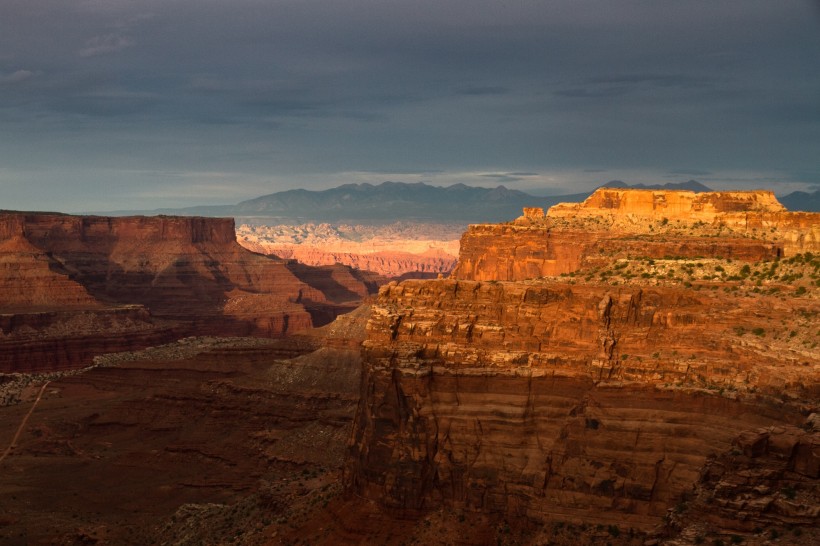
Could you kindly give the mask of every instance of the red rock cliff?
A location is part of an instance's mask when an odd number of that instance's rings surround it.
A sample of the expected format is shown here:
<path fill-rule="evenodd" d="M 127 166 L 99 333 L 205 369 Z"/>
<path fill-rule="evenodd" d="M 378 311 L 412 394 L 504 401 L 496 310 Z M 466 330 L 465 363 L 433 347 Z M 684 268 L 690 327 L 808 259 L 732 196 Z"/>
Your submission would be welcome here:
<path fill-rule="evenodd" d="M 487 511 L 543 521 L 573 519 L 591 522 L 627 523 L 647 529 L 656 524 L 694 483 L 710 454 L 729 449 L 739 430 L 785 423 L 801 424 L 804 418 L 799 406 L 781 407 L 771 399 L 786 390 L 798 399 L 817 400 L 820 375 L 816 356 L 809 369 L 799 366 L 788 373 L 781 356 L 740 342 L 732 332 L 740 325 L 751 329 L 775 320 L 768 302 L 753 302 L 745 309 L 727 308 L 714 293 L 695 296 L 678 289 L 610 289 L 602 287 L 450 281 L 410 281 L 384 288 L 374 309 L 364 347 L 365 372 L 347 479 L 352 489 L 395 509 L 415 511 L 444 505 Z"/>
<path fill-rule="evenodd" d="M 820 250 L 820 214 L 786 212 L 769 191 L 697 193 L 685 191 L 667 191 L 599 189 L 583 203 L 566 203 L 553 206 L 545 217 L 536 210 L 525 210 L 525 215 L 510 224 L 492 225 L 471 225 L 462 238 L 460 258 L 452 277 L 467 280 L 521 280 L 569 273 L 621 257 L 662 258 L 666 256 L 713 258 L 717 257 L 751 261 L 763 260 Z"/>
<path fill-rule="evenodd" d="M 749 533 L 760 521 L 811 525 L 820 505 L 817 489 L 820 433 L 807 424 L 820 405 L 820 358 L 813 343 L 820 306 L 815 280 L 820 261 L 809 255 L 789 259 L 800 272 L 783 274 L 780 285 L 771 285 L 782 242 L 741 236 L 716 226 L 713 232 L 692 232 L 693 222 L 658 219 L 644 237 L 611 230 L 604 215 L 551 221 L 534 209 L 512 225 L 473 226 L 464 237 L 455 279 L 393 283 L 382 288 L 373 309 L 363 350 L 363 381 L 345 477 L 349 489 L 403 515 L 444 507 L 500 515 L 511 521 L 566 521 L 652 529 L 699 488 L 703 496 L 718 495 L 723 511 L 710 525 Z M 705 276 L 705 281 L 660 281 L 650 275 L 619 284 L 605 276 L 540 278 L 555 273 L 622 264 L 620 271 L 668 254 L 678 271 L 704 267 L 685 257 L 713 256 L 721 271 L 742 259 L 767 284 Z M 768 457 L 750 455 L 736 466 L 719 466 L 728 480 L 743 475 L 767 475 L 767 505 L 743 508 L 748 484 L 720 483 L 703 475 L 718 456 L 726 457 L 748 442 L 739 433 L 807 429 L 805 436 L 768 434 L 783 444 L 776 450 L 793 453 L 791 463 L 774 465 Z M 806 508 L 789 508 L 780 490 L 797 489 Z M 814 274 L 797 289 L 787 283 Z M 736 209 L 711 202 L 708 207 Z"/>
<path fill-rule="evenodd" d="M 236 244 L 233 219 L 182 217 L 87 217 L 52 214 L 7 213 L 0 215 L 0 281 L 4 296 L 0 303 L 0 312 L 21 314 L 80 309 L 111 309 L 126 305 L 141 305 L 150 312 L 151 320 L 159 319 L 172 322 L 160 329 L 167 333 L 170 324 L 176 335 L 195 334 L 279 336 L 311 327 L 317 319 L 322 323 L 350 308 L 328 300 L 321 289 L 301 280 L 284 262 L 250 252 Z M 25 329 L 4 332 L 7 360 L 14 360 L 13 369 L 40 368 L 45 363 L 24 365 L 9 347 L 29 343 Z M 84 326 L 82 331 L 67 329 L 63 337 L 88 334 Z M 33 330 L 29 337 L 39 335 Z"/>

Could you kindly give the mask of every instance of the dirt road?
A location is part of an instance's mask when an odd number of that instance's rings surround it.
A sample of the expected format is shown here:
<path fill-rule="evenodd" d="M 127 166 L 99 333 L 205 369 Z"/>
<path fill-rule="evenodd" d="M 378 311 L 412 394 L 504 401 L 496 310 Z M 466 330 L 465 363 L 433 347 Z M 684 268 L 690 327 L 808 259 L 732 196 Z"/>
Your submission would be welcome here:
<path fill-rule="evenodd" d="M 0 457 L 0 464 L 7 457 L 16 446 L 17 442 L 29 419 L 41 398 L 50 381 L 46 381 L 42 386 L 31 408 L 24 417 L 19 426 L 10 444 Z"/>

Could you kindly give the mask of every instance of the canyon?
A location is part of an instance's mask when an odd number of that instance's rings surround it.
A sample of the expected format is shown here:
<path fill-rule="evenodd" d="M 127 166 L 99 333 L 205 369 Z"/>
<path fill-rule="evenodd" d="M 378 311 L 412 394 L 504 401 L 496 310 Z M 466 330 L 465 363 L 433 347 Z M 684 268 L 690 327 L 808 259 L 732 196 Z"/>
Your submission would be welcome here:
<path fill-rule="evenodd" d="M 248 322 L 264 321 L 267 308 L 254 302 L 256 287 L 288 274 L 303 284 L 279 283 L 294 309 L 304 312 L 311 323 L 263 338 L 213 337 L 221 307 L 204 307 L 203 319 L 192 302 L 163 308 L 146 293 L 133 302 L 115 296 L 122 279 L 86 281 L 79 248 L 92 255 L 89 234 L 58 254 L 32 228 L 4 237 L 7 286 L 26 287 L 25 275 L 60 295 L 66 316 L 50 320 L 48 298 L 20 293 L 14 305 L 46 322 L 74 314 L 119 311 L 123 329 L 186 334 L 203 324 L 196 337 L 94 356 L 90 367 L 45 374 L 9 374 L 0 385 L 0 438 L 10 442 L 25 416 L 31 415 L 14 447 L 0 465 L 0 538 L 10 544 L 368 544 L 754 544 L 810 544 L 820 541 L 820 349 L 820 214 L 786 212 L 768 192 L 693 192 L 600 189 L 583 202 L 557 205 L 546 212 L 534 206 L 509 223 L 469 225 L 461 238 L 459 262 L 449 277 L 397 281 L 336 265 L 321 269 L 249 253 L 232 241 L 230 221 L 221 221 L 220 250 L 209 247 L 202 228 L 184 228 L 184 243 L 208 253 L 216 286 L 233 278 L 226 302 L 247 297 Z M 365 304 L 330 321 L 334 314 L 357 301 Z M 4 317 L 3 332 L 18 319 Z M 245 336 L 247 324 L 230 331 Z"/>
<path fill-rule="evenodd" d="M 293 259 L 301 263 L 312 266 L 343 264 L 359 270 L 369 271 L 388 278 L 435 278 L 440 274 L 446 275 L 455 267 L 459 250 L 459 238 L 465 227 L 461 224 L 444 224 L 397 222 L 383 225 L 308 223 L 295 225 L 256 225 L 242 224 L 237 229 L 237 239 L 240 244 L 252 251 L 285 259 Z"/>
<path fill-rule="evenodd" d="M 233 219 L 186 217 L 98 217 L 37 213 L 0 213 L 0 329 L 0 371 L 24 372 L 66 369 L 89 364 L 94 355 L 144 347 L 195 334 L 281 336 L 329 322 L 339 314 L 353 309 L 383 281 L 378 276 L 341 266 L 312 268 L 255 254 L 237 245 Z"/>

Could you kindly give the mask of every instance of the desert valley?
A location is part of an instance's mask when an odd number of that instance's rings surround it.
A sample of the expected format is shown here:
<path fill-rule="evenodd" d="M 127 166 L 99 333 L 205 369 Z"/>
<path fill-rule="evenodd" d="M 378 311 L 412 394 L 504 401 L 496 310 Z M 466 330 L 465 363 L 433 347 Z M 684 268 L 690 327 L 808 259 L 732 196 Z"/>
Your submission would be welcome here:
<path fill-rule="evenodd" d="M 669 544 L 810 544 L 820 541 L 820 213 L 787 211 L 769 191 L 703 192 L 661 189 L 600 188 L 586 199 L 544 207 L 532 202 L 518 218 L 489 223 L 384 222 L 378 229 L 354 223 L 259 223 L 193 216 L 78 216 L 4 211 L 0 218 L 0 540 L 4 544 Z"/>

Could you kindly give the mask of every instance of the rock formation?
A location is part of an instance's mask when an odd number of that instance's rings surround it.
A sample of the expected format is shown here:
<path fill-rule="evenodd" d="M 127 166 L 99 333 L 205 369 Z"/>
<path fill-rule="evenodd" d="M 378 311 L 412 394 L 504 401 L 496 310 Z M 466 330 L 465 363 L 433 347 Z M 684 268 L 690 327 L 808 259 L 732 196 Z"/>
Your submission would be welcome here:
<path fill-rule="evenodd" d="M 385 225 L 335 225 L 325 224 L 277 225 L 270 226 L 242 224 L 237 230 L 237 239 L 240 244 L 253 251 L 286 259 L 293 259 L 305 265 L 317 266 L 343 264 L 356 269 L 370 271 L 386 277 L 426 278 L 449 273 L 456 264 L 459 243 L 458 238 L 466 226 L 453 224 L 433 224 L 397 222 Z"/>
<path fill-rule="evenodd" d="M 236 243 L 233 219 L 185 217 L 103 217 L 32 213 L 5 213 L 0 216 L 0 286 L 4 295 L 0 303 L 0 371 L 24 371 L 65 368 L 87 362 L 90 355 L 117 350 L 127 350 L 192 334 L 280 336 L 328 322 L 338 314 L 353 308 L 360 297 L 375 289 L 377 282 L 336 268 L 292 270 L 288 262 L 251 253 Z M 328 299 L 323 291 L 339 285 L 335 282 L 320 287 L 310 280 L 322 276 L 344 278 L 350 298 L 341 302 L 337 294 Z"/>
<path fill-rule="evenodd" d="M 514 281 L 573 272 L 630 256 L 650 257 L 727 258 L 753 262 L 820 250 L 820 228 L 815 213 L 786 212 L 769 191 L 696 193 L 688 191 L 627 190 L 601 188 L 582 203 L 566 203 L 554 205 L 545 217 L 540 209 L 525 209 L 525 214 L 513 223 L 499 225 L 485 224 L 471 225 L 462 238 L 459 262 L 453 276 L 460 279 Z"/>
<path fill-rule="evenodd" d="M 663 526 L 670 511 L 700 487 L 704 492 L 740 469 L 716 462 L 723 453 L 749 445 L 744 435 L 764 434 L 764 452 L 792 461 L 779 471 L 796 491 L 817 491 L 817 434 L 778 436 L 778 427 L 803 427 L 820 402 L 820 355 L 816 348 L 817 315 L 820 310 L 820 258 L 815 256 L 820 215 L 783 212 L 769 192 L 704 194 L 630 190 L 600 190 L 582 204 L 554 206 L 546 217 L 536 208 L 511 224 L 471 226 L 463 238 L 459 264 L 451 279 L 392 283 L 380 289 L 363 346 L 364 373 L 345 479 L 349 489 L 405 516 L 440 508 L 495 514 L 515 522 L 571 522 L 650 530 Z M 817 494 L 799 496 L 804 505 L 785 509 L 774 478 L 767 501 L 756 508 L 728 499 L 710 524 L 709 533 L 751 532 L 755 521 L 808 525 L 820 502 Z M 762 475 L 772 468 L 768 458 L 751 454 L 745 464 Z M 744 513 L 751 519 L 733 525 Z M 681 532 L 683 524 L 663 532 Z"/>
<path fill-rule="evenodd" d="M 466 239 L 474 276 L 387 284 L 371 302 L 321 328 L 281 339 L 191 338 L 141 351 L 98 356 L 92 369 L 41 375 L 0 375 L 0 436 L 8 440 L 31 414 L 0 472 L 0 542 L 147 544 L 229 543 L 253 546 L 272 544 L 608 544 L 615 546 L 706 544 L 818 544 L 820 443 L 818 331 L 820 256 L 809 250 L 776 258 L 784 240 L 770 230 L 757 240 L 723 229 L 649 217 L 644 234 L 598 228 L 595 216 L 552 218 L 533 208 L 513 223 L 492 227 L 521 259 L 543 251 L 544 239 L 525 237 L 550 225 L 550 238 L 563 237 L 562 256 L 571 256 L 570 238 L 589 237 L 590 244 L 569 271 L 544 275 L 537 259 L 532 271 L 483 258 L 501 254 L 493 237 Z M 44 250 L 23 235 L 8 246 L 27 250 L 30 274 L 42 287 L 63 287 L 55 297 L 72 312 L 48 309 L 48 299 L 16 296 L 25 314 L 8 310 L 0 318 L 2 332 L 29 332 L 33 344 L 42 333 L 53 332 L 56 345 L 70 316 L 76 331 L 109 317 L 130 335 L 169 328 L 173 336 L 192 325 L 169 314 L 154 316 L 149 295 L 140 304 L 122 305 L 104 279 L 88 284 L 78 256 Z M 324 296 L 323 306 L 345 308 L 381 280 L 340 266 L 318 269 L 278 260 L 275 266 Z M 202 260 L 190 254 L 207 249 L 217 286 L 260 259 L 187 241 L 188 271 L 203 272 Z M 249 321 L 266 294 L 232 287 L 224 311 L 245 312 Z M 289 303 L 317 320 L 324 308 L 303 298 Z M 806 216 L 807 229 L 792 232 L 803 242 L 819 220 Z M 2 254 L 5 263 L 23 263 L 23 255 Z M 694 242 L 720 251 L 686 250 Z M 622 247 L 594 243 L 605 235 Z M 341 465 L 348 494 L 337 483 Z"/>

